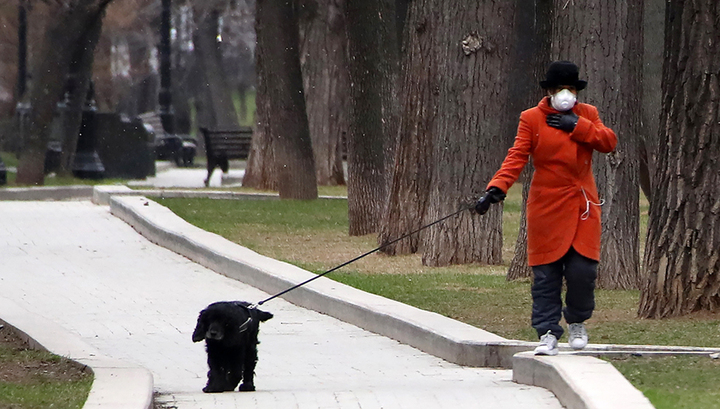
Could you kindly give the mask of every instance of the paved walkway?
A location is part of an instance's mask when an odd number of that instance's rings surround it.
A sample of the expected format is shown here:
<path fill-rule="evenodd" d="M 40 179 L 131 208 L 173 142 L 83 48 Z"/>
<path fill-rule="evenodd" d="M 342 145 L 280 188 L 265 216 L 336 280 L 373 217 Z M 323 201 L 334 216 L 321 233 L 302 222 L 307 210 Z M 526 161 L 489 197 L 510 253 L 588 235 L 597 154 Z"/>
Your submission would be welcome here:
<path fill-rule="evenodd" d="M 132 181 L 128 183 L 131 186 L 144 187 L 144 186 L 160 188 L 174 188 L 178 187 L 187 188 L 204 188 L 204 180 L 207 175 L 207 170 L 203 168 L 184 168 L 168 167 L 168 165 L 163 163 L 159 168 L 156 176 L 148 178 L 144 180 Z M 209 187 L 224 187 L 241 186 L 241 182 L 244 175 L 244 170 L 240 169 L 230 169 L 227 174 L 223 174 L 220 169 L 216 169 L 213 174 L 210 180 Z"/>
<path fill-rule="evenodd" d="M 510 371 L 459 367 L 384 337 L 277 299 L 264 306 L 276 316 L 261 326 L 259 361 L 256 380 L 257 392 L 210 395 L 201 393 L 207 370 L 203 346 L 191 343 L 191 334 L 199 311 L 211 302 L 222 300 L 259 300 L 268 296 L 261 291 L 217 274 L 148 241 L 102 207 L 82 202 L 0 202 L 0 255 L 0 295 L 59 324 L 108 356 L 141 365 L 152 372 L 162 401 L 176 408 L 454 408 L 561 408 L 558 402 L 548 390 L 512 383 Z"/>

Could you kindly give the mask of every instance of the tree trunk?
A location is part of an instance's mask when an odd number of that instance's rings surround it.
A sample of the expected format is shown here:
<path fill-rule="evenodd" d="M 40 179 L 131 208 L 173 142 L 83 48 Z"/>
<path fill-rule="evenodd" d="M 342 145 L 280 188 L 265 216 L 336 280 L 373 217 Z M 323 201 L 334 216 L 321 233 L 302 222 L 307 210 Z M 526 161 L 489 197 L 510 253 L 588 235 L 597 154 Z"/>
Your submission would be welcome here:
<path fill-rule="evenodd" d="M 534 170 L 531 163 L 528 163 L 522 173 L 519 181 L 522 181 L 523 187 L 522 194 L 521 213 L 520 226 L 516 242 L 514 254 L 507 273 L 506 278 L 508 281 L 526 278 L 533 277 L 533 273 L 532 269 L 528 264 L 527 237 L 527 201 L 529 193 L 532 173 Z"/>
<path fill-rule="evenodd" d="M 19 161 L 16 183 L 20 185 L 42 185 L 44 181 L 44 160 L 52 121 L 56 110 L 56 105 L 62 95 L 70 68 L 71 62 L 78 44 L 85 35 L 89 26 L 93 28 L 95 20 L 102 20 L 106 6 L 113 0 L 80 0 L 71 6 L 57 10 L 58 15 L 52 21 L 48 27 L 33 66 L 31 87 L 27 94 L 27 100 L 32 106 L 29 119 L 29 128 L 23 140 L 23 146 Z"/>
<path fill-rule="evenodd" d="M 377 232 L 386 200 L 388 157 L 391 143 L 394 139 L 392 118 L 393 106 L 390 102 L 393 97 L 390 84 L 396 76 L 391 56 L 397 53 L 396 43 L 394 2 L 389 0 L 346 0 L 346 17 L 348 44 L 350 58 L 348 63 L 351 85 L 350 131 L 347 139 L 348 151 L 348 210 L 350 235 L 362 235 Z"/>
<path fill-rule="evenodd" d="M 661 85 L 662 81 L 662 68 L 664 57 L 664 34 L 665 0 L 644 0 L 644 7 L 643 21 L 644 37 L 643 76 L 643 92 L 642 105 L 643 131 L 640 141 L 640 183 L 643 191 L 648 200 L 652 201 L 651 177 L 654 173 L 655 152 L 657 148 L 660 121 L 659 117 L 662 103 Z"/>
<path fill-rule="evenodd" d="M 278 190 L 281 198 L 310 200 L 317 198 L 316 175 L 307 117 L 299 56 L 299 32 L 297 15 L 293 1 L 281 1 L 259 0 L 257 4 L 257 41 L 258 53 L 262 52 L 266 79 L 272 78 L 272 83 L 266 81 L 264 89 L 267 93 L 269 112 L 269 132 L 275 148 Z"/>
<path fill-rule="evenodd" d="M 506 152 L 505 143 L 498 143 L 498 137 L 504 129 L 505 121 L 498 113 L 508 97 L 509 73 L 511 69 L 512 28 L 515 16 L 515 1 L 497 0 L 480 2 L 436 1 L 434 15 L 439 19 L 437 64 L 440 73 L 438 113 L 435 124 L 436 142 L 433 155 L 435 163 L 427 220 L 436 220 L 455 211 L 464 203 L 472 202 L 471 198 L 477 198 L 500 165 Z M 502 206 L 494 206 L 485 216 L 477 216 L 468 211 L 428 230 L 422 261 L 427 265 L 436 266 L 477 262 L 499 265 L 502 261 Z"/>
<path fill-rule="evenodd" d="M 342 140 L 348 129 L 349 90 L 350 88 L 347 67 L 345 24 L 343 12 L 345 0 L 306 0 L 301 19 L 301 60 L 308 115 L 317 175 L 318 185 L 345 185 L 345 180 L 342 159 Z"/>
<path fill-rule="evenodd" d="M 639 317 L 658 318 L 685 315 L 699 310 L 720 312 L 720 172 L 717 167 L 720 162 L 720 98 L 720 68 L 717 57 L 720 53 L 720 24 L 720 11 L 715 0 L 688 2 L 670 0 L 667 4 L 665 51 L 666 58 L 663 73 L 663 101 L 656 171 L 652 180 L 652 188 L 656 195 L 650 206 L 648 239 L 646 245 L 639 311 Z"/>
<path fill-rule="evenodd" d="M 607 289 L 626 289 L 637 288 L 639 273 L 638 235 L 639 231 L 639 211 L 638 148 L 637 137 L 641 130 L 641 117 L 642 73 L 642 3 L 630 0 L 619 0 L 598 6 L 585 2 L 568 2 L 564 0 L 555 0 L 557 15 L 555 30 L 555 57 L 574 60 L 586 77 L 589 85 L 586 91 L 581 91 L 580 100 L 596 106 L 604 123 L 614 130 L 618 137 L 618 144 L 615 152 L 605 155 L 595 154 L 593 160 L 599 195 L 603 200 L 601 262 L 598 270 L 597 287 Z"/>
<path fill-rule="evenodd" d="M 256 51 L 256 84 L 257 88 L 256 99 L 255 127 L 253 131 L 252 143 L 243 180 L 241 185 L 261 190 L 278 190 L 276 160 L 274 144 L 270 134 L 270 125 L 271 109 L 269 101 L 268 88 L 266 77 L 265 58 L 262 45 L 258 44 Z"/>
<path fill-rule="evenodd" d="M 516 0 L 517 11 L 515 23 L 515 46 L 513 56 L 513 66 L 507 112 L 510 120 L 507 124 L 505 134 L 515 136 L 518 124 L 518 119 L 522 110 L 535 106 L 542 97 L 543 92 L 539 85 L 539 79 L 544 78 L 545 71 L 550 54 L 552 33 L 552 22 L 554 18 L 554 12 L 552 2 L 541 0 L 534 0 L 531 5 L 525 0 Z M 519 180 L 523 185 L 520 227 L 515 246 L 515 251 L 506 277 L 508 281 L 532 276 L 532 269 L 528 266 L 527 251 L 527 233 L 526 204 L 533 171 L 532 164 L 528 163 Z"/>
<path fill-rule="evenodd" d="M 208 8 L 204 10 L 197 10 L 195 14 L 197 27 L 193 40 L 196 55 L 195 62 L 198 66 L 202 81 L 199 88 L 199 95 L 202 101 L 200 105 L 202 112 L 198 112 L 199 126 L 214 129 L 235 129 L 239 127 L 237 114 L 232 98 L 232 91 L 224 70 L 220 44 L 217 40 L 219 29 L 220 10 Z"/>
<path fill-rule="evenodd" d="M 401 113 L 399 121 L 399 133 L 395 156 L 395 165 L 392 173 L 387 206 L 383 216 L 379 237 L 379 243 L 384 244 L 420 227 L 423 223 L 428 203 L 431 187 L 433 168 L 432 158 L 434 139 L 433 128 L 437 111 L 438 97 L 438 75 L 437 66 L 432 58 L 437 21 L 432 8 L 433 0 L 419 0 L 411 3 L 404 35 L 402 55 L 404 59 L 402 66 L 401 102 Z M 387 247 L 383 251 L 390 255 L 416 253 L 419 249 L 421 238 L 422 232 Z"/>

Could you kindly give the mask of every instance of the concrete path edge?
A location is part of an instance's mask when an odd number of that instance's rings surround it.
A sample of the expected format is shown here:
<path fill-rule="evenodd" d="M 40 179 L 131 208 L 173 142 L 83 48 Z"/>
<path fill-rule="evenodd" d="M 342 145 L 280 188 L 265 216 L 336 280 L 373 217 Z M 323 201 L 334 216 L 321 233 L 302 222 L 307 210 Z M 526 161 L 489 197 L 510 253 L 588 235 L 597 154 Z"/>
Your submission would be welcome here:
<path fill-rule="evenodd" d="M 105 356 L 88 344 L 62 327 L 5 298 L 0 298 L 1 323 L 11 328 L 34 349 L 44 350 L 71 360 L 87 367 L 94 375 L 93 383 L 83 409 L 151 409 L 153 404 L 153 376 L 147 369 Z"/>
<path fill-rule="evenodd" d="M 637 409 L 654 408 L 649 400 L 637 389 L 610 363 L 593 357 L 568 354 L 561 354 L 553 357 L 543 356 L 537 356 L 532 352 L 524 352 L 515 355 L 513 359 L 513 380 L 518 383 L 543 387 L 553 392 L 561 403 L 568 408 L 579 409 L 630 408 Z"/>
<path fill-rule="evenodd" d="M 373 332 L 392 338 L 454 363 L 467 366 L 513 368 L 514 382 L 543 387 L 553 392 L 564 406 L 571 409 L 616 408 L 644 409 L 653 407 L 644 395 L 636 389 L 609 363 L 593 357 L 570 354 L 553 358 L 537 357 L 528 351 L 536 344 L 509 340 L 457 321 L 358 290 L 327 279 L 320 279 L 287 294 L 283 298 L 298 305 L 318 311 Z M 112 213 L 132 226 L 151 241 L 178 253 L 217 272 L 244 282 L 273 294 L 305 280 L 313 274 L 286 263 L 271 259 L 189 224 L 168 209 L 144 197 L 110 197 L 109 202 Z M 605 399 L 599 391 L 617 387 L 628 397 L 619 407 L 618 401 Z M 584 376 L 575 376 L 578 369 Z"/>
<path fill-rule="evenodd" d="M 74 185 L 70 186 L 52 186 L 34 187 L 4 188 L 0 189 L 0 200 L 35 201 L 49 201 L 72 200 L 81 200 L 91 198 L 94 191 L 94 187 L 89 185 Z"/>
<path fill-rule="evenodd" d="M 510 340 L 461 322 L 356 289 L 326 278 L 322 278 L 284 295 L 284 299 L 300 306 L 311 309 L 412 346 L 430 354 L 464 366 L 511 368 L 513 354 L 532 349 L 533 343 Z M 263 256 L 214 234 L 191 225 L 166 208 L 144 197 L 130 196 L 112 196 L 109 200 L 111 213 L 127 223 L 151 241 L 186 257 L 210 269 L 253 286 L 271 294 L 279 293 L 316 275 L 289 264 Z M 250 302 L 258 302 L 262 300 L 244 300 Z M 269 302 L 267 309 L 272 310 Z"/>

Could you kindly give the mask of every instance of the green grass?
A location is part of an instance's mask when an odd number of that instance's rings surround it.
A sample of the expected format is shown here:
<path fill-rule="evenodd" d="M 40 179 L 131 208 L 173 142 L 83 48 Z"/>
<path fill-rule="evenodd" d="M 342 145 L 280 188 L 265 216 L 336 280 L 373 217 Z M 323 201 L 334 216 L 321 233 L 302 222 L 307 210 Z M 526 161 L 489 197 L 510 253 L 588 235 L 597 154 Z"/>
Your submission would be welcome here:
<path fill-rule="evenodd" d="M 418 256 L 390 257 L 374 254 L 329 276 L 334 279 L 364 290 L 462 320 L 509 338 L 531 340 L 535 338 L 529 327 L 530 300 L 529 281 L 507 282 L 504 276 L 507 266 L 454 266 L 438 268 L 423 267 Z M 290 262 L 315 272 L 323 272 L 376 246 L 375 236 L 347 237 L 347 203 L 341 200 L 315 201 L 245 201 L 194 199 L 162 199 L 162 203 L 190 222 L 271 257 Z M 675 318 L 663 320 L 643 320 L 636 317 L 639 291 L 613 291 L 597 290 L 597 313 L 588 323 L 593 342 L 606 343 L 705 346 L 720 346 L 720 316 Z M 518 192 L 510 192 L 506 206 L 506 245 L 512 252 L 519 218 Z"/>
<path fill-rule="evenodd" d="M 625 359 L 613 359 L 609 360 L 631 383 L 646 395 L 657 409 L 720 409 L 720 360 L 710 358 L 706 356 L 676 356 L 657 358 L 633 357 Z"/>
<path fill-rule="evenodd" d="M 529 281 L 506 282 L 505 274 L 514 249 L 519 223 L 521 194 L 518 186 L 509 192 L 504 209 L 504 258 L 507 265 L 497 266 L 466 265 L 435 268 L 423 266 L 419 255 L 389 257 L 376 253 L 327 276 L 360 289 L 450 317 L 479 327 L 510 339 L 536 340 L 535 332 L 530 325 L 531 298 Z M 375 235 L 348 238 L 347 204 L 345 200 L 311 201 L 230 201 L 199 199 L 164 199 L 159 201 L 190 222 L 270 257 L 289 262 L 314 272 L 321 273 L 377 246 Z M 686 317 L 657 320 L 638 319 L 636 313 L 639 301 L 639 292 L 597 290 L 596 295 L 597 308 L 594 316 L 587 323 L 592 343 L 672 345 L 720 347 L 720 314 L 697 314 Z M 647 218 L 647 200 L 641 202 L 641 217 Z M 678 373 L 684 379 L 694 375 Z"/>
<path fill-rule="evenodd" d="M 241 107 L 240 95 L 238 91 L 234 91 L 232 97 L 234 106 L 238 116 L 238 121 L 240 126 L 245 126 L 254 127 L 254 121 L 256 110 L 256 93 L 253 89 L 248 89 L 245 94 L 245 101 L 247 112 L 246 116 L 243 118 L 241 115 L 240 105 Z"/>
<path fill-rule="evenodd" d="M 0 382 L 0 407 L 19 409 L 43 409 L 51 407 L 58 409 L 66 409 L 82 408 L 84 404 L 92 384 L 92 379 L 66 384 L 40 378 L 36 378 L 32 384 L 27 384 L 21 385 L 10 383 Z"/>
<path fill-rule="evenodd" d="M 534 330 L 530 328 L 528 312 L 531 306 L 531 297 L 528 289 L 529 283 L 521 281 L 508 282 L 503 275 L 475 274 L 456 271 L 452 268 L 444 269 L 440 268 L 438 272 L 414 274 L 383 274 L 370 277 L 366 274 L 357 272 L 331 273 L 333 279 L 368 292 L 384 296 L 473 325 L 509 338 L 530 340 L 534 338 Z"/>
<path fill-rule="evenodd" d="M 92 385 L 93 377 L 91 373 L 81 371 L 77 365 L 65 359 L 43 351 L 23 349 L 4 343 L 0 343 L 0 408 L 25 409 L 43 409 L 47 408 L 68 409 L 80 408 L 84 405 Z"/>
<path fill-rule="evenodd" d="M 18 158 L 13 154 L 5 152 L 0 152 L 0 157 L 6 166 L 7 167 L 15 167 L 16 169 L 18 162 Z"/>

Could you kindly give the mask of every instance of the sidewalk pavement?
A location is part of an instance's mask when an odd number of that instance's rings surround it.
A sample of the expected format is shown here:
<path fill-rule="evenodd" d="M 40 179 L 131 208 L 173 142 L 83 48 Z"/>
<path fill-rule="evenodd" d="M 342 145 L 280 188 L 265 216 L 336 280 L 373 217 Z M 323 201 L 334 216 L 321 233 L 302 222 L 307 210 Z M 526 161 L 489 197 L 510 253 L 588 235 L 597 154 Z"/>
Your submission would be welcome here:
<path fill-rule="evenodd" d="M 224 277 L 164 248 L 151 243 L 122 221 L 111 215 L 108 208 L 83 201 L 65 202 L 0 202 L 0 241 L 3 257 L 0 273 L 0 297 L 59 325 L 108 357 L 145 367 L 153 373 L 155 389 L 162 394 L 159 400 L 178 409 L 220 407 L 237 408 L 427 408 L 561 408 L 557 399 L 546 389 L 513 383 L 511 371 L 464 367 L 449 363 L 387 338 L 278 299 L 262 307 L 276 316 L 261 326 L 256 393 L 202 394 L 207 369 L 203 345 L 191 343 L 191 334 L 199 311 L 211 302 L 222 300 L 258 300 L 266 298 L 268 294 L 235 280 Z"/>
<path fill-rule="evenodd" d="M 205 188 L 204 181 L 207 175 L 207 170 L 204 168 L 185 168 L 169 167 L 167 163 L 159 162 L 158 169 L 156 176 L 149 177 L 145 180 L 132 181 L 127 184 L 133 187 L 177 188 Z M 220 169 L 215 169 L 209 183 L 209 187 L 224 187 L 241 186 L 241 182 L 244 175 L 244 169 L 229 169 L 228 174 L 223 174 Z"/>

